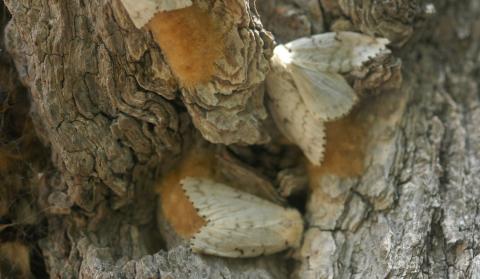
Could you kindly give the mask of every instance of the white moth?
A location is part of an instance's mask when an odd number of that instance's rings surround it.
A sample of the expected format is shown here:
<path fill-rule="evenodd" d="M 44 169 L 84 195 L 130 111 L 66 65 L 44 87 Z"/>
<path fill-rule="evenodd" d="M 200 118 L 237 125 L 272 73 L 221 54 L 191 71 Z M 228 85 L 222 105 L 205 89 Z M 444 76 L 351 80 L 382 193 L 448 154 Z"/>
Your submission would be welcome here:
<path fill-rule="evenodd" d="M 137 28 L 142 28 L 157 12 L 174 10 L 184 8 L 192 5 L 192 0 L 120 0 L 128 13 L 131 19 Z"/>
<path fill-rule="evenodd" d="M 299 247 L 303 231 L 303 221 L 299 212 L 295 209 L 285 208 L 268 201 L 208 179 L 187 177 L 181 183 L 186 195 L 198 211 L 199 215 L 205 219 L 206 223 L 190 241 L 191 249 L 196 252 L 232 258 L 245 257 L 252 257 L 271 254 L 284 250 L 290 247 Z"/>
<path fill-rule="evenodd" d="M 272 58 L 272 70 L 267 77 L 267 90 L 269 97 L 269 107 L 274 120 L 280 131 L 291 141 L 298 145 L 312 164 L 320 165 L 323 159 L 325 139 L 324 122 L 336 119 L 348 113 L 357 101 L 357 97 L 354 91 L 342 75 L 359 68 L 366 62 L 380 55 L 391 53 L 386 47 L 389 41 L 383 38 L 376 38 L 353 32 L 333 32 L 316 35 L 311 37 L 298 39 L 284 45 L 278 45 L 274 50 L 274 54 Z"/>

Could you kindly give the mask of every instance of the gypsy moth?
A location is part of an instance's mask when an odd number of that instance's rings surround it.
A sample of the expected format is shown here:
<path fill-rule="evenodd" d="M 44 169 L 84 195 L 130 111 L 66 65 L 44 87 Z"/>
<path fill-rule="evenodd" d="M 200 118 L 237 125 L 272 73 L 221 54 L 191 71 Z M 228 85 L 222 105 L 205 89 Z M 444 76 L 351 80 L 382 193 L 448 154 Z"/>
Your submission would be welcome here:
<path fill-rule="evenodd" d="M 358 98 L 353 89 L 341 74 L 347 73 L 360 68 L 367 62 L 378 56 L 390 53 L 386 46 L 389 40 L 381 38 L 376 38 L 353 32 L 337 32 L 335 33 L 325 33 L 295 40 L 284 45 L 278 45 L 274 50 L 274 55 L 271 60 L 272 70 L 266 79 L 269 98 L 269 106 L 276 124 L 284 135 L 299 146 L 312 164 L 320 165 L 323 159 L 324 147 L 324 127 L 323 122 L 337 119 L 348 113 L 355 104 Z"/>
<path fill-rule="evenodd" d="M 234 189 L 225 185 L 206 178 L 198 178 L 188 177 L 181 181 L 182 187 L 200 216 L 205 219 L 206 223 L 190 240 L 191 249 L 195 252 L 203 253 L 226 257 L 252 257 L 271 254 L 284 250 L 290 247 L 299 247 L 303 231 L 303 221 L 299 212 L 295 209 L 285 208 L 242 191 Z"/>

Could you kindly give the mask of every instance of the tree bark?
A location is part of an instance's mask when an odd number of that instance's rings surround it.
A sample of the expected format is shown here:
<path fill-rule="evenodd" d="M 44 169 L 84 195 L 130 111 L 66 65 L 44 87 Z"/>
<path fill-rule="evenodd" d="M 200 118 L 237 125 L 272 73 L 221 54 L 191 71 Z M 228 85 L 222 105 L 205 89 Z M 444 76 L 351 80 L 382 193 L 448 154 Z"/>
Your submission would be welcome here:
<path fill-rule="evenodd" d="M 395 56 L 402 58 L 403 82 L 400 89 L 365 97 L 348 118 L 327 125 L 327 152 L 324 165 L 319 168 L 305 167 L 310 181 L 305 210 L 306 230 L 302 245 L 293 255 L 294 260 L 288 259 L 287 253 L 251 259 L 225 259 L 194 254 L 183 244 L 174 247 L 160 237 L 155 219 L 157 204 L 154 188 L 155 181 L 178 161 L 186 148 L 200 137 L 182 103 L 177 98 L 178 86 L 159 49 L 148 32 L 133 28 L 119 1 L 54 1 L 4 0 L 12 18 L 5 30 L 4 42 L 15 64 L 19 80 L 30 90 L 32 119 L 38 137 L 51 151 L 51 160 L 57 171 L 46 171 L 45 167 L 24 175 L 32 177 L 42 173 L 42 183 L 37 183 L 39 206 L 47 231 L 37 240 L 50 278 L 379 278 L 480 278 L 478 207 L 480 184 L 476 171 L 480 166 L 480 128 L 474 123 L 479 118 L 480 4 L 473 0 L 434 0 L 430 3 L 415 1 L 346 1 L 270 0 L 257 3 L 264 27 L 272 32 L 279 43 L 314 33 L 345 28 L 390 38 Z M 230 147 L 250 151 L 255 148 L 270 149 L 274 144 L 259 147 Z M 281 185 L 283 181 L 270 173 L 269 180 Z"/>

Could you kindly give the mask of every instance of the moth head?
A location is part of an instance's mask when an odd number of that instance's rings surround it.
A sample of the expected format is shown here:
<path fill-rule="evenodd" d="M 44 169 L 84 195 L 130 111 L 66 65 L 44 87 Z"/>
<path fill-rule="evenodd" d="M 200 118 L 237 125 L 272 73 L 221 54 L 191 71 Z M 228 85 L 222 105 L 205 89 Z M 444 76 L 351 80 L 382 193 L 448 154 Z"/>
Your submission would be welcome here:
<path fill-rule="evenodd" d="M 285 66 L 291 63 L 292 61 L 292 56 L 291 52 L 288 48 L 283 45 L 280 45 L 276 46 L 273 52 L 274 54 L 272 58 L 272 62 L 275 64 L 279 64 L 280 65 Z"/>

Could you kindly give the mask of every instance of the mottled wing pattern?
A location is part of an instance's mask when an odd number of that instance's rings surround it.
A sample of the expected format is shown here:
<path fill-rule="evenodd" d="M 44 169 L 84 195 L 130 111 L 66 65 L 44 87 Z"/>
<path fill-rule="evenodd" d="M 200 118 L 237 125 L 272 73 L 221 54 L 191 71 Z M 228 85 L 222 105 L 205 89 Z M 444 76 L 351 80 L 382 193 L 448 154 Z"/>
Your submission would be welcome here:
<path fill-rule="evenodd" d="M 268 96 L 267 103 L 274 121 L 282 134 L 298 146 L 302 150 L 309 161 L 316 165 L 320 165 L 323 160 L 325 145 L 325 131 L 324 123 L 312 114 L 307 107 L 299 94 L 292 78 L 287 72 L 275 69 L 268 75 L 266 80 Z"/>
<path fill-rule="evenodd" d="M 306 69 L 329 72 L 346 73 L 360 67 L 366 62 L 380 55 L 391 53 L 385 46 L 390 42 L 386 39 L 382 38 L 377 38 L 362 34 L 353 32 L 333 32 L 329 33 L 320 34 L 307 38 L 302 38 L 291 42 L 285 45 L 291 54 L 290 58 L 292 62 L 291 63 Z"/>
<path fill-rule="evenodd" d="M 142 28 L 157 12 L 174 10 L 187 7 L 192 5 L 192 0 L 120 0 L 124 6 L 133 22 L 137 28 Z"/>
<path fill-rule="evenodd" d="M 347 114 L 357 101 L 357 97 L 353 89 L 340 74 L 329 72 L 321 72 L 292 65 L 290 69 L 294 81 L 300 95 L 311 114 L 317 119 L 325 121 L 336 119 Z"/>
<path fill-rule="evenodd" d="M 227 257 L 250 257 L 278 252 L 299 242 L 303 228 L 303 222 L 299 213 L 292 209 L 287 209 L 249 194 L 208 179 L 187 177 L 181 181 L 185 193 L 198 211 L 199 215 L 206 219 L 207 223 L 190 241 L 192 251 Z M 289 236 L 294 236 L 291 240 Z"/>

